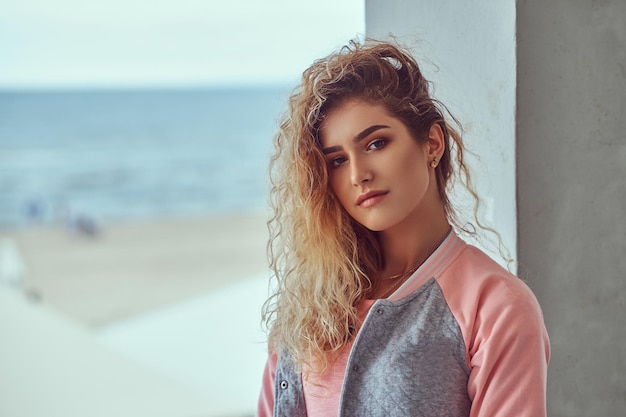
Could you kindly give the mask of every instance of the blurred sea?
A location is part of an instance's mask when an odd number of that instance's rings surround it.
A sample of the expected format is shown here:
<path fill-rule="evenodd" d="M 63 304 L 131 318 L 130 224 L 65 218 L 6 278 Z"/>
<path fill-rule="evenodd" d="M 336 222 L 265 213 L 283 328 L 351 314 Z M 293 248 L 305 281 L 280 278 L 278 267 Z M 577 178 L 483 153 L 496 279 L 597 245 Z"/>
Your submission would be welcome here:
<path fill-rule="evenodd" d="M 0 228 L 17 227 L 36 222 L 42 223 L 61 222 L 80 216 L 100 222 L 193 215 L 216 214 L 234 211 L 264 210 L 267 199 L 267 164 L 280 114 L 286 106 L 288 92 L 286 88 L 191 90 L 63 92 L 0 92 Z"/>

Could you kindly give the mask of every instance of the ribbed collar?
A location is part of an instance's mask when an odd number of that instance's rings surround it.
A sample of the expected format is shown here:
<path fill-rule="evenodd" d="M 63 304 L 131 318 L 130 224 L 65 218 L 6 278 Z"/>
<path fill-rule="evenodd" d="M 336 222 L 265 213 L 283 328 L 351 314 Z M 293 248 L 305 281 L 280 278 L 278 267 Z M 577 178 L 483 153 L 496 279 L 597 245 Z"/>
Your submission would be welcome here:
<path fill-rule="evenodd" d="M 425 281 L 434 276 L 444 267 L 467 245 L 463 240 L 458 237 L 454 231 L 450 231 L 448 235 L 440 245 L 414 273 L 395 291 L 386 299 L 393 301 L 397 301 L 409 295 L 419 288 Z"/>

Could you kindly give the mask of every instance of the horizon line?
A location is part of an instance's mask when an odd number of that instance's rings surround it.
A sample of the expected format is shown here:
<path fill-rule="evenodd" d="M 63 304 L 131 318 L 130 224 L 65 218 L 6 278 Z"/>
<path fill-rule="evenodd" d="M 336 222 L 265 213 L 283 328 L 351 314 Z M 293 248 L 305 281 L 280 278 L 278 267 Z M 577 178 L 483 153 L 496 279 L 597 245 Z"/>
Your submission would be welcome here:
<path fill-rule="evenodd" d="M 9 93 L 78 92 L 131 92 L 152 91 L 217 90 L 265 90 L 282 89 L 289 90 L 296 86 L 292 83 L 288 82 L 243 82 L 229 83 L 225 82 L 213 83 L 172 83 L 128 84 L 80 84 L 54 85 L 50 84 L 44 85 L 6 85 L 0 84 L 0 94 Z"/>

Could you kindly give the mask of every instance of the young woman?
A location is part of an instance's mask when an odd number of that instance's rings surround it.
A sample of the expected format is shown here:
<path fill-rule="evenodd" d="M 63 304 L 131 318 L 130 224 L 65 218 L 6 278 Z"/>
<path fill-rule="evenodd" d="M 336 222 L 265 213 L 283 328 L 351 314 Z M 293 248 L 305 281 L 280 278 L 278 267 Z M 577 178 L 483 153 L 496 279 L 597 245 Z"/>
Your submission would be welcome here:
<path fill-rule="evenodd" d="M 528 287 L 475 247 L 467 244 L 456 235 L 468 230 L 460 223 L 447 194 L 454 179 L 460 179 L 475 196 L 463 158 L 463 141 L 444 117 L 442 106 L 430 96 L 428 84 L 413 57 L 393 44 L 373 42 L 362 44 L 355 43 L 315 63 L 304 72 L 302 83 L 294 92 L 275 143 L 276 151 L 271 165 L 273 219 L 269 222 L 271 235 L 269 252 L 276 280 L 275 293 L 264 306 L 265 319 L 269 328 L 269 351 L 257 416 L 340 416 L 361 417 L 382 416 L 544 416 L 549 344 L 540 307 Z"/>

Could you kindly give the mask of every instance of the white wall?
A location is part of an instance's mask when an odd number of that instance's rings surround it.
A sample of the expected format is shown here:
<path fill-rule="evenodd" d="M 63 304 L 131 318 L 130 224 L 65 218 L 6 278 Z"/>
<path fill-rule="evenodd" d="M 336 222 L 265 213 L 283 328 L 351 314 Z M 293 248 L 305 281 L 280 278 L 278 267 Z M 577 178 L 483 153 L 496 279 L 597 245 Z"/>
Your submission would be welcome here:
<path fill-rule="evenodd" d="M 468 148 L 481 159 L 469 158 L 474 174 L 473 180 L 485 205 L 482 217 L 501 234 L 505 245 L 514 257 L 516 253 L 515 156 L 514 150 L 515 114 L 515 5 L 513 0 L 500 1 L 486 0 L 462 0 L 453 2 L 454 7 L 445 7 L 446 2 L 387 0 L 366 0 L 366 36 L 381 39 L 387 38 L 392 33 L 399 41 L 412 49 L 427 78 L 434 83 L 434 96 L 443 102 L 460 121 L 465 129 L 465 138 Z M 494 249 L 493 245 L 487 245 L 487 249 Z M 466 214 L 471 215 L 471 211 L 465 210 Z"/>

